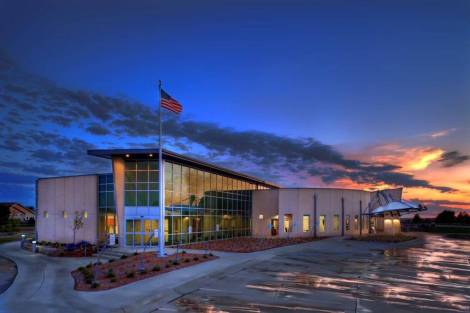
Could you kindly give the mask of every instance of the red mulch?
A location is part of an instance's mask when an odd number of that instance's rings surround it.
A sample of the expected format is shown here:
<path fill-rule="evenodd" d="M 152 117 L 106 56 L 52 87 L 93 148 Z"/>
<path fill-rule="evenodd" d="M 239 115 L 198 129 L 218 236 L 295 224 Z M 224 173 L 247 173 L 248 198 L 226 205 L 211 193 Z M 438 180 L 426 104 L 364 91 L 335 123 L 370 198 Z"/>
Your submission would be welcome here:
<path fill-rule="evenodd" d="M 94 287 L 86 282 L 84 275 L 78 268 L 70 273 L 75 281 L 75 289 L 81 291 L 95 291 L 112 289 L 161 274 L 219 258 L 211 254 L 205 255 L 200 254 L 178 253 L 178 265 L 169 264 L 176 259 L 176 255 L 172 255 L 160 258 L 156 257 L 155 252 L 145 252 L 147 253 L 129 256 L 125 259 L 118 259 L 111 263 L 105 263 L 93 266 L 93 268 L 86 268 L 86 270 L 91 270 L 96 276 L 95 280 L 100 284 Z M 112 278 L 107 277 L 108 269 L 112 269 L 115 276 L 115 281 L 111 282 Z M 141 273 L 141 269 L 142 259 L 146 273 Z M 134 277 L 127 277 L 129 272 L 134 272 Z M 153 270 L 154 266 L 160 266 L 160 271 Z M 193 260 L 196 256 L 199 260 Z M 189 262 L 185 262 L 188 258 Z"/>
<path fill-rule="evenodd" d="M 244 237 L 242 238 L 238 238 L 198 243 L 189 244 L 184 246 L 185 249 L 206 250 L 229 252 L 247 253 L 265 250 L 290 245 L 304 243 L 320 239 L 321 238 L 307 237 L 285 238 L 258 238 Z"/>

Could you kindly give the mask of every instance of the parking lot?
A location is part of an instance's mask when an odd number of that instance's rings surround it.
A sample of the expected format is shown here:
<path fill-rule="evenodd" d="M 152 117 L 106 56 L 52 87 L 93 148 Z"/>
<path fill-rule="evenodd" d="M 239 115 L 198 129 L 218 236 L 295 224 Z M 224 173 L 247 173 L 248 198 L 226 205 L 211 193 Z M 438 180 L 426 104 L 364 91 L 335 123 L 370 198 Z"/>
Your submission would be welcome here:
<path fill-rule="evenodd" d="M 455 240 L 433 235 L 425 235 L 421 246 L 402 249 L 395 249 L 393 245 L 387 245 L 387 249 L 382 249 L 381 244 L 360 243 L 347 240 L 326 240 L 296 252 L 280 253 L 269 260 L 249 262 L 234 267 L 203 282 L 188 283 L 180 288 L 180 293 L 185 295 L 175 301 L 174 309 L 178 311 L 216 312 L 220 311 L 235 312 L 277 312 L 294 311 L 317 312 L 470 312 L 470 241 Z"/>

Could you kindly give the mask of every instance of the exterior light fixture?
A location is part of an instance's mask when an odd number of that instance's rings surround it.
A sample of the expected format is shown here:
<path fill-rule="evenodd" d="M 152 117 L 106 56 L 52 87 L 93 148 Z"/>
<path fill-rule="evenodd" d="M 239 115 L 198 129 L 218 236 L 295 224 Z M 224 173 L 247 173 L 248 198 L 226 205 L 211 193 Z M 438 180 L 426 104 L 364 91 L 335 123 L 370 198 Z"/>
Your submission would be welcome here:
<path fill-rule="evenodd" d="M 25 234 L 21 234 L 21 238 L 23 239 L 27 236 Z"/>
<path fill-rule="evenodd" d="M 125 155 L 127 159 L 128 158 L 131 156 L 128 154 Z"/>
<path fill-rule="evenodd" d="M 153 157 L 153 154 L 149 154 L 149 157 Z"/>
<path fill-rule="evenodd" d="M 259 214 L 259 220 L 263 220 L 264 217 L 263 214 Z"/>
<path fill-rule="evenodd" d="M 88 212 L 86 211 L 84 211 L 83 216 L 86 220 L 88 217 Z"/>
<path fill-rule="evenodd" d="M 64 210 L 63 213 L 63 218 L 66 219 L 67 219 L 68 215 L 67 211 Z"/>

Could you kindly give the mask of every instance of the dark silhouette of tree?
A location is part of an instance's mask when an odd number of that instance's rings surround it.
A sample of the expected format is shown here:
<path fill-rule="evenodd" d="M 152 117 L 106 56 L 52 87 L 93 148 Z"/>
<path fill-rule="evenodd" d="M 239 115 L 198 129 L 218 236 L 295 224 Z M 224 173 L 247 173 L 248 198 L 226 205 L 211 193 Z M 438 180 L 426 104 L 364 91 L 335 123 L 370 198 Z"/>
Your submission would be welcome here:
<path fill-rule="evenodd" d="M 413 219 L 412 222 L 412 223 L 417 224 L 422 223 L 423 221 L 419 214 L 415 214 Z"/>
<path fill-rule="evenodd" d="M 5 206 L 0 208 L 0 225 L 4 225 L 8 224 L 9 220 L 10 214 L 9 206 Z"/>
<path fill-rule="evenodd" d="M 440 213 L 437 216 L 435 220 L 436 223 L 442 223 L 446 224 L 455 223 L 455 216 L 454 211 L 446 210 L 445 210 Z"/>
<path fill-rule="evenodd" d="M 461 212 L 460 212 L 455 219 L 457 223 L 464 224 L 470 224 L 470 217 L 467 213 Z"/>

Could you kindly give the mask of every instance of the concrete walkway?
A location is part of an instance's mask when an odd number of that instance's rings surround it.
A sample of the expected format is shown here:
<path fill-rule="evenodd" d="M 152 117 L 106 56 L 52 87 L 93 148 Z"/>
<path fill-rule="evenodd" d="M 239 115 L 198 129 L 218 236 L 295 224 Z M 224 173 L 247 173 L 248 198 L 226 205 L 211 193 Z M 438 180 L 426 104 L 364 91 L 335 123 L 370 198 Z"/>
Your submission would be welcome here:
<path fill-rule="evenodd" d="M 114 311 L 125 312 L 150 312 L 163 303 L 167 303 L 181 296 L 176 288 L 211 275 L 219 275 L 227 269 L 245 264 L 267 260 L 280 253 L 288 253 L 298 251 L 318 245 L 332 245 L 328 242 L 336 239 L 325 240 L 246 254 L 214 252 L 220 258 L 215 260 L 160 275 L 111 290 L 92 292 L 80 292 L 73 289 L 73 280 L 70 274 L 72 270 L 80 266 L 84 266 L 92 260 L 91 258 L 59 258 L 36 254 L 20 249 L 18 242 L 7 243 L 0 246 L 0 254 L 15 261 L 18 268 L 18 274 L 14 282 L 9 289 L 0 296 L 0 312 L 16 313 L 43 312 L 110 312 Z"/>

